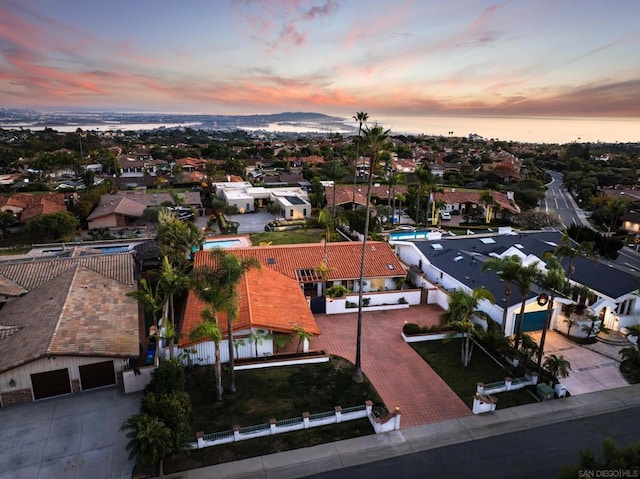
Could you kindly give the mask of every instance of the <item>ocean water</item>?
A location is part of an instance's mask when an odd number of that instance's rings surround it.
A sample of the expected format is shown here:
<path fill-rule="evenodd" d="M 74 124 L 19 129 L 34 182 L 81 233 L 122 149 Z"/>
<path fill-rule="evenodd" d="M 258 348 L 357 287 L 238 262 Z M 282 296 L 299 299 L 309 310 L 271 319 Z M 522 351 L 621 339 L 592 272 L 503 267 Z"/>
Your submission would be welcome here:
<path fill-rule="evenodd" d="M 473 133 L 487 139 L 540 143 L 602 142 L 611 143 L 640 142 L 640 118 L 589 118 L 567 117 L 480 117 L 450 116 L 378 116 L 370 114 L 368 124 L 372 124 L 376 122 L 394 134 L 420 134 L 450 136 L 450 131 L 455 136 L 467 136 Z"/>

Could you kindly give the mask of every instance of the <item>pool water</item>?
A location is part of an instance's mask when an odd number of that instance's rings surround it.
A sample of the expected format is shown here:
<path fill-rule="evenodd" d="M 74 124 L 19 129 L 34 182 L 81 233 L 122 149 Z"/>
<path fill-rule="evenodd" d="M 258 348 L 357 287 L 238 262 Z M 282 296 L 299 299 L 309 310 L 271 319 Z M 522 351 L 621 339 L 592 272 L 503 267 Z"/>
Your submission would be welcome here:
<path fill-rule="evenodd" d="M 208 241 L 204 242 L 203 249 L 207 250 L 215 248 L 227 248 L 239 246 L 241 245 L 241 241 L 237 239 L 232 239 L 228 240 L 224 240 Z"/>
<path fill-rule="evenodd" d="M 114 246 L 112 247 L 104 247 L 99 249 L 104 253 L 128 252 L 130 247 L 126 246 Z"/>

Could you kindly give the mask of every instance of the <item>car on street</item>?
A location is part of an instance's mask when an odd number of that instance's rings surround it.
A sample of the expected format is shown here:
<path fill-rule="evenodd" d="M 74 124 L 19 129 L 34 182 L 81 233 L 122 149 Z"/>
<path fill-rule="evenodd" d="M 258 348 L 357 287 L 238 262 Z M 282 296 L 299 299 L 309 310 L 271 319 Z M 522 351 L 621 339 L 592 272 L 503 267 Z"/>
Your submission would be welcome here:
<path fill-rule="evenodd" d="M 442 220 L 449 220 L 451 219 L 451 215 L 450 212 L 444 211 L 440 214 Z"/>

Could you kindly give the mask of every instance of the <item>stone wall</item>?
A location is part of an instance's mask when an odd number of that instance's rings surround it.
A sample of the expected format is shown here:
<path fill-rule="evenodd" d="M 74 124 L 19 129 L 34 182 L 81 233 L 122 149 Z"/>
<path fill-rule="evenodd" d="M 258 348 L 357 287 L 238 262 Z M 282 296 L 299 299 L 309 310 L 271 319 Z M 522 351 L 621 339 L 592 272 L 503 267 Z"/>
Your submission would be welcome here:
<path fill-rule="evenodd" d="M 7 407 L 19 404 L 28 403 L 33 401 L 32 393 L 30 389 L 24 389 L 2 393 L 2 406 Z"/>

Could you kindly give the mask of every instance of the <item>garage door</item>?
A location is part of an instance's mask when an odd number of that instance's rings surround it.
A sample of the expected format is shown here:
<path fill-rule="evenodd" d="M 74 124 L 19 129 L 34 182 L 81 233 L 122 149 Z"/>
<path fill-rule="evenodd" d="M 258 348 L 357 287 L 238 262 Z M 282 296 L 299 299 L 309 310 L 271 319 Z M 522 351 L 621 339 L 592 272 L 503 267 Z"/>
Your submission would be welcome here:
<path fill-rule="evenodd" d="M 525 313 L 524 320 L 521 331 L 523 333 L 543 330 L 547 316 L 547 310 L 542 310 L 544 311 L 540 311 Z M 517 317 L 520 319 L 520 316 Z"/>
<path fill-rule="evenodd" d="M 113 360 L 79 366 L 79 369 L 81 385 L 82 390 L 86 390 L 104 386 L 116 384 Z"/>
<path fill-rule="evenodd" d="M 41 399 L 71 393 L 71 384 L 70 384 L 68 368 L 40 373 L 31 374 L 31 379 L 34 397 L 34 399 Z"/>

